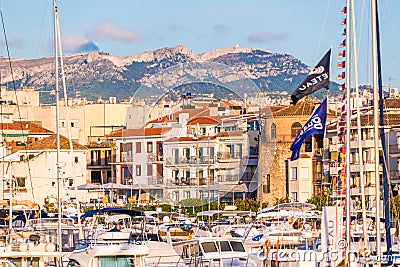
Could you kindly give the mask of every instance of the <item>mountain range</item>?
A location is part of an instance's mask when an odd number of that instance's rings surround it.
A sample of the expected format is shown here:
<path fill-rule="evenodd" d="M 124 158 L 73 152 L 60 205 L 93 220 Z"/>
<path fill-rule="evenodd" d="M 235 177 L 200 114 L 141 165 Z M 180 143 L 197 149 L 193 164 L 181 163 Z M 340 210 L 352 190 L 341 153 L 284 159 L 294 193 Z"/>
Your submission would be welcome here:
<path fill-rule="evenodd" d="M 143 52 L 127 56 L 116 56 L 101 52 L 77 53 L 63 56 L 63 65 L 67 88 L 68 96 L 73 97 L 78 91 L 81 97 L 85 97 L 89 100 L 96 100 L 99 96 L 106 98 L 116 95 L 119 101 L 126 99 L 133 95 L 139 86 L 151 82 L 151 77 L 167 69 L 178 65 L 194 62 L 206 62 L 216 64 L 223 64 L 240 74 L 240 77 L 245 77 L 253 81 L 261 90 L 266 92 L 283 91 L 292 92 L 308 74 L 310 68 L 292 55 L 275 53 L 269 50 L 252 48 L 239 47 L 221 48 L 201 54 L 195 54 L 187 47 L 183 45 L 170 48 L 167 47 L 152 51 Z M 9 89 L 18 88 L 24 86 L 30 86 L 41 91 L 50 91 L 55 89 L 55 78 L 54 57 L 46 57 L 38 59 L 10 59 L 0 56 L 1 83 L 6 84 Z M 43 94 L 42 102 L 50 102 L 54 96 L 47 94 Z M 332 89 L 338 86 L 331 86 Z"/>

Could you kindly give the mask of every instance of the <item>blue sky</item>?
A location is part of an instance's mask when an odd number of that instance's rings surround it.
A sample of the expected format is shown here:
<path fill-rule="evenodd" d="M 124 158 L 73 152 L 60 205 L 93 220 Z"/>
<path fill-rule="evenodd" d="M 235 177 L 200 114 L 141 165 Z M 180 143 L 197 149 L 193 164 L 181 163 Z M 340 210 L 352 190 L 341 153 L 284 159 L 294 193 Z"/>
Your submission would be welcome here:
<path fill-rule="evenodd" d="M 196 53 L 202 53 L 215 49 L 237 45 L 242 46 L 268 49 L 278 53 L 286 53 L 294 56 L 310 66 L 315 65 L 329 48 L 333 48 L 331 80 L 336 80 L 336 75 L 340 72 L 336 67 L 339 45 L 344 38 L 341 34 L 344 28 L 340 23 L 344 16 L 339 11 L 347 4 L 345 0 L 229 0 L 140 0 L 57 0 L 63 47 L 66 53 L 86 43 L 94 43 L 101 51 L 116 55 L 125 56 L 145 51 L 184 44 Z M 38 58 L 53 55 L 52 44 L 53 33 L 52 24 L 52 0 L 4 0 L 0 1 L 11 58 Z M 400 49 L 398 41 L 400 28 L 400 1 L 396 0 L 379 1 L 383 68 L 384 72 L 383 83 L 387 84 L 389 80 L 392 86 L 400 87 Z M 360 47 L 360 65 L 364 66 L 366 73 L 369 68 L 367 50 L 371 48 L 369 28 L 369 0 L 357 1 L 358 26 Z M 7 56 L 3 34 L 1 32 L 0 55 Z M 360 74 L 360 84 L 370 83 L 370 74 Z"/>

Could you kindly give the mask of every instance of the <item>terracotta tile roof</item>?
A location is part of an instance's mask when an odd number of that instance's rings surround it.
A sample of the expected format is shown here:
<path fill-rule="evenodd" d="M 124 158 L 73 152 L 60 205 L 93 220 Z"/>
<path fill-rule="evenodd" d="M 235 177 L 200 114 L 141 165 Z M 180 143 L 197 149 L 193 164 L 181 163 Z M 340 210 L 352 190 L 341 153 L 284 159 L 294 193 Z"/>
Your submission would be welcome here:
<path fill-rule="evenodd" d="M 187 122 L 188 125 L 194 125 L 198 124 L 202 125 L 209 124 L 213 125 L 215 124 L 219 124 L 223 121 L 221 121 L 221 117 L 219 116 L 217 117 L 213 116 L 211 117 L 196 117 L 192 119 Z"/>
<path fill-rule="evenodd" d="M 302 99 L 295 105 L 290 105 L 282 108 L 272 112 L 274 117 L 281 116 L 310 116 L 314 110 L 317 105 L 317 104 L 312 101 L 310 101 L 307 97 Z M 318 105 L 320 104 L 319 102 Z"/>
<path fill-rule="evenodd" d="M 223 101 L 222 103 L 221 101 L 221 106 L 225 105 L 226 107 L 230 107 L 239 106 L 236 104 L 232 103 L 228 101 Z"/>
<path fill-rule="evenodd" d="M 396 126 L 400 127 L 400 113 L 385 113 L 384 116 L 384 125 L 387 126 Z M 360 117 L 361 126 L 364 127 L 372 127 L 374 124 L 374 118 L 372 113 L 370 114 L 362 114 Z M 327 129 L 330 130 L 337 129 L 337 126 L 338 127 L 336 123 L 332 123 L 334 124 L 328 126 Z M 352 128 L 357 126 L 357 122 L 356 118 L 353 118 L 351 122 L 351 123 Z M 345 122 L 340 123 L 341 126 L 343 127 L 347 126 Z"/>
<path fill-rule="evenodd" d="M 180 111 L 176 112 L 169 116 L 162 116 L 164 117 L 154 119 L 148 122 L 147 122 L 146 126 L 147 125 L 154 123 L 171 122 L 175 122 L 179 118 L 179 114 L 183 113 L 187 113 L 189 114 L 189 118 L 193 118 L 196 116 L 209 116 L 210 114 L 210 112 L 209 108 L 198 108 L 196 109 L 184 109 Z"/>
<path fill-rule="evenodd" d="M 309 117 L 313 112 L 322 102 L 323 101 L 314 101 L 307 97 L 306 97 L 302 99 L 295 105 L 291 105 L 282 107 L 283 108 L 271 109 L 272 113 L 273 111 L 273 116 L 276 117 L 300 116 L 304 116 Z M 332 110 L 328 110 L 328 115 L 332 117 L 336 113 Z"/>
<path fill-rule="evenodd" d="M 42 139 L 31 144 L 27 145 L 26 150 L 56 150 L 57 148 L 57 138 L 55 134 L 54 135 Z M 70 150 L 69 139 L 65 137 L 60 135 L 60 149 L 63 150 Z M 73 141 L 72 142 L 74 151 L 75 150 L 87 150 L 87 147 L 79 144 Z"/>
<path fill-rule="evenodd" d="M 39 122 L 23 121 L 15 121 L 11 123 L 0 123 L 0 131 L 23 131 L 30 134 L 53 134 L 54 132 L 42 127 Z"/>
<path fill-rule="evenodd" d="M 120 130 L 113 132 L 107 135 L 107 137 L 111 137 L 136 136 L 160 136 L 168 132 L 173 128 L 169 127 L 155 127 L 153 128 L 136 128 L 132 129 Z"/>
<path fill-rule="evenodd" d="M 400 98 L 386 98 L 384 101 L 384 108 L 389 109 L 400 109 Z"/>
<path fill-rule="evenodd" d="M 192 139 L 194 138 L 188 137 L 181 137 L 177 138 L 175 137 L 176 138 L 171 138 L 164 141 L 164 143 L 171 142 L 193 142 L 197 140 Z"/>
<path fill-rule="evenodd" d="M 169 142 L 194 142 L 198 140 L 191 138 L 193 137 L 173 137 L 175 138 L 171 138 L 164 141 L 164 143 Z M 200 136 L 199 140 L 197 141 L 214 140 L 215 140 L 215 137 Z"/>
<path fill-rule="evenodd" d="M 274 113 L 288 106 L 270 106 L 270 109 L 272 113 Z"/>

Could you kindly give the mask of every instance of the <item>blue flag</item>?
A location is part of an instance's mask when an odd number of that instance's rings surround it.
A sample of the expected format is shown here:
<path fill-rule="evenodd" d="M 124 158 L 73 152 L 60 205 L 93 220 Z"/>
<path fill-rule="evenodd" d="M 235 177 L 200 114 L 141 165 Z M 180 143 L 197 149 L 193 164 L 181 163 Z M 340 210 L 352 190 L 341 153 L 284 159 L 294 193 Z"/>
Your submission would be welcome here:
<path fill-rule="evenodd" d="M 300 151 L 301 146 L 305 139 L 310 136 L 316 134 L 325 134 L 325 127 L 327 111 L 327 99 L 325 99 L 317 109 L 313 113 L 304 126 L 300 132 L 299 132 L 291 146 L 290 149 L 292 151 L 292 155 L 290 160 L 294 160 L 298 159 Z"/>

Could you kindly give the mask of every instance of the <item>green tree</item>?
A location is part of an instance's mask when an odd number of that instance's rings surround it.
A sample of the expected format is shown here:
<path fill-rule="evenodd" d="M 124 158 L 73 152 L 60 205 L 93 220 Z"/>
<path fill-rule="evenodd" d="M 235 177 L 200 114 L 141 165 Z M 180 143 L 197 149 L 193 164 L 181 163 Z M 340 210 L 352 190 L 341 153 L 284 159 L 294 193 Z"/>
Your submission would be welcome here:
<path fill-rule="evenodd" d="M 322 210 L 322 207 L 325 206 L 329 206 L 333 205 L 333 202 L 331 196 L 331 191 L 327 189 L 324 189 L 323 191 L 318 194 L 314 195 L 309 199 L 307 199 L 306 203 L 314 204 L 318 210 Z"/>
<path fill-rule="evenodd" d="M 288 196 L 287 195 L 281 198 L 276 198 L 275 196 L 275 200 L 274 205 L 282 204 L 285 203 L 289 203 L 291 202 Z"/>
<path fill-rule="evenodd" d="M 234 205 L 241 211 L 248 211 L 257 212 L 259 209 L 260 204 L 258 200 L 256 199 L 252 199 L 248 198 L 250 199 L 236 199 Z M 265 202 L 262 205 L 263 207 L 267 207 L 269 203 Z"/>

